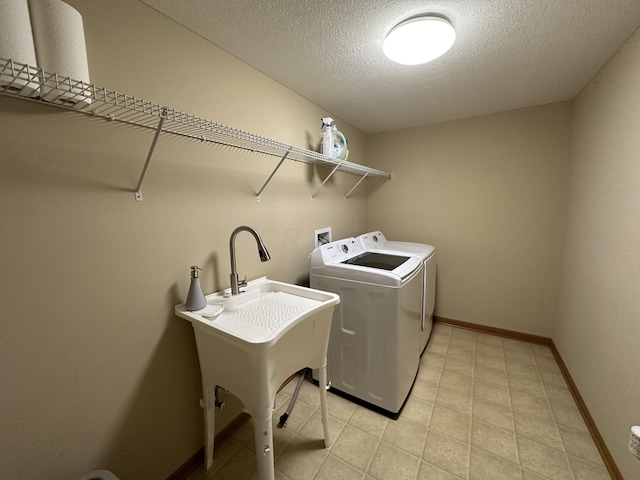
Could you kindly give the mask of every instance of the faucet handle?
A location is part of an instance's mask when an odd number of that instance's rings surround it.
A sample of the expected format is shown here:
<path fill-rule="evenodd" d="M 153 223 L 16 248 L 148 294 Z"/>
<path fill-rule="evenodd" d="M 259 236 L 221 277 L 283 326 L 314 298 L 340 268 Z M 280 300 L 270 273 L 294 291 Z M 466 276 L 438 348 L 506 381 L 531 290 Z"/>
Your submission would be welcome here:
<path fill-rule="evenodd" d="M 243 280 L 239 280 L 238 283 L 238 287 L 242 287 L 247 286 L 247 284 L 246 275 Z"/>

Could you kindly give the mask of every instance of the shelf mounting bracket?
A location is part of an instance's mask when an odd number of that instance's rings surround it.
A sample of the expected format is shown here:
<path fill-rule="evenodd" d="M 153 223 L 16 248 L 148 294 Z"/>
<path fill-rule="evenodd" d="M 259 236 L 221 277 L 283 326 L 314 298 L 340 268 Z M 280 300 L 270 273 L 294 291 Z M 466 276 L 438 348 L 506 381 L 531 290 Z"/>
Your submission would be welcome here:
<path fill-rule="evenodd" d="M 153 153 L 163 126 L 164 122 L 167 118 L 167 107 L 162 107 L 159 120 L 145 163 L 138 183 L 135 192 L 135 201 L 143 201 L 143 197 L 142 195 L 141 188 L 147 172 Z"/>
<path fill-rule="evenodd" d="M 366 172 L 360 179 L 349 191 L 345 196 L 345 200 L 349 197 L 354 190 L 359 186 L 362 181 L 364 181 L 367 176 L 368 176 L 369 172 Z"/>
<path fill-rule="evenodd" d="M 320 190 L 333 175 L 339 168 L 342 164 L 342 162 L 339 162 L 333 169 L 325 179 L 320 185 L 315 192 L 311 195 L 311 199 L 315 198 L 315 197 Z"/>
<path fill-rule="evenodd" d="M 291 146 L 287 152 L 286 152 L 270 175 L 265 182 L 256 195 L 256 201 L 260 203 L 260 198 L 261 194 L 273 177 L 277 171 L 281 166 L 291 151 Z"/>

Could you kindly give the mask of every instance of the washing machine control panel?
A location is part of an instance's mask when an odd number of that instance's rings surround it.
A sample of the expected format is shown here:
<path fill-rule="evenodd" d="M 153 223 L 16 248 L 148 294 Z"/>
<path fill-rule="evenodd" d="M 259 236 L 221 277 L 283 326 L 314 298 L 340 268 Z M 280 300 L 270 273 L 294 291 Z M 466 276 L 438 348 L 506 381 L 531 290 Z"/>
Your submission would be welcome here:
<path fill-rule="evenodd" d="M 379 231 L 375 231 L 363 234 L 356 238 L 356 241 L 360 243 L 364 249 L 384 248 L 386 241 L 385 236 Z"/>
<path fill-rule="evenodd" d="M 329 243 L 321 246 L 322 259 L 324 264 L 340 263 L 347 259 L 360 254 L 364 251 L 363 247 L 357 242 L 355 238 L 348 238 Z"/>

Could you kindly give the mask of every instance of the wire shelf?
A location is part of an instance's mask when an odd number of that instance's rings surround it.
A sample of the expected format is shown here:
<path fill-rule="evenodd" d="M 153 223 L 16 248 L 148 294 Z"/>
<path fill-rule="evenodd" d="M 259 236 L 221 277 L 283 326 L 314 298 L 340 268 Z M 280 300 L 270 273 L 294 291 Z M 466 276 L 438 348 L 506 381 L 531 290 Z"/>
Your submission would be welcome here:
<path fill-rule="evenodd" d="M 332 168 L 331 176 L 337 170 L 365 177 L 372 176 L 391 178 L 389 173 L 331 157 L 199 117 L 164 106 L 81 81 L 44 71 L 39 68 L 0 57 L 0 94 L 16 97 L 150 129 L 157 130 L 150 153 L 151 154 L 160 132 L 166 133 L 246 150 L 295 161 Z M 138 188 L 138 193 L 151 156 L 149 154 Z M 269 177 L 261 192 L 272 177 Z"/>

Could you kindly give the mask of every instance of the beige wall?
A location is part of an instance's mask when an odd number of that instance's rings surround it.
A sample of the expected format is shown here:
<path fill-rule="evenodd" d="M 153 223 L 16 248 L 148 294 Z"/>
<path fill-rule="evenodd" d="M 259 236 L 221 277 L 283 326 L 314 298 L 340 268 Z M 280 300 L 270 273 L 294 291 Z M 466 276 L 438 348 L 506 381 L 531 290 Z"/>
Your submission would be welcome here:
<path fill-rule="evenodd" d="M 559 315 L 553 338 L 625 479 L 640 478 L 640 463 L 627 450 L 630 426 L 640 424 L 640 295 L 640 38 L 638 31 L 578 96 L 575 103 L 571 184 L 566 246 L 564 256 Z"/>
<path fill-rule="evenodd" d="M 365 229 L 365 189 L 359 189 L 346 201 L 342 198 L 358 178 L 338 172 L 312 202 L 310 197 L 328 171 L 287 161 L 256 203 L 255 195 L 279 159 L 161 135 L 143 189 L 145 202 L 135 203 L 133 193 L 154 133 L 3 96 L 0 100 L 0 304 L 3 310 L 0 325 L 0 452 L 0 478 L 69 479 L 105 466 L 124 479 L 151 480 L 164 479 L 202 446 L 201 390 L 197 355 L 191 325 L 173 315 L 173 306 L 186 298 L 190 264 L 203 266 L 202 281 L 206 294 L 229 286 L 228 240 L 232 229 L 245 223 L 258 229 L 273 258 L 262 265 L 249 235 L 238 236 L 238 270 L 249 279 L 264 275 L 286 282 L 306 281 L 308 253 L 313 249 L 313 229 L 332 226 L 335 238 L 358 234 Z M 319 141 L 320 118 L 328 113 L 182 28 L 140 2 L 75 0 L 71 2 L 83 15 L 92 81 L 99 85 L 303 147 Z M 364 161 L 364 135 L 337 118 L 340 129 L 349 137 L 352 161 Z M 233 401 L 217 424 L 220 428 L 240 411 Z"/>
<path fill-rule="evenodd" d="M 393 172 L 393 180 L 383 187 L 372 191 L 368 200 L 368 229 L 381 229 L 388 238 L 430 243 L 436 246 L 438 255 L 436 315 L 449 318 L 544 336 L 551 336 L 555 311 L 565 217 L 569 150 L 571 103 L 562 103 L 507 112 L 416 128 L 371 135 L 368 141 L 368 157 L 372 166 Z"/>

